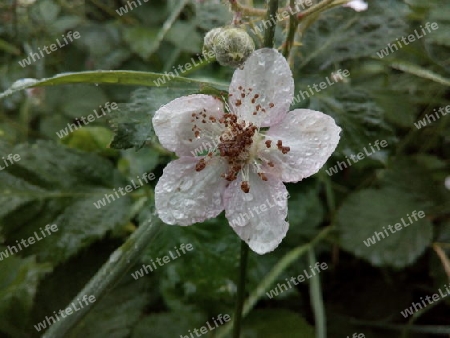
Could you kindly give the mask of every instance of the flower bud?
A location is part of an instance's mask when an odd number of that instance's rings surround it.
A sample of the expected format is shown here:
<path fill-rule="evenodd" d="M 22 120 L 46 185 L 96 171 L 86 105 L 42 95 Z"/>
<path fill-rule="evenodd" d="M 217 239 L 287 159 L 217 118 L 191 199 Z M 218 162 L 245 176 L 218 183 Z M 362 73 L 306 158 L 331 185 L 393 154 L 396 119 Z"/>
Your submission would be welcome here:
<path fill-rule="evenodd" d="M 255 48 L 254 42 L 247 32 L 241 28 L 229 27 L 222 28 L 216 28 L 207 33 L 204 40 L 204 44 L 203 53 L 214 52 L 217 61 L 224 66 L 228 66 L 237 67 L 244 63 L 247 58 L 252 54 Z"/>

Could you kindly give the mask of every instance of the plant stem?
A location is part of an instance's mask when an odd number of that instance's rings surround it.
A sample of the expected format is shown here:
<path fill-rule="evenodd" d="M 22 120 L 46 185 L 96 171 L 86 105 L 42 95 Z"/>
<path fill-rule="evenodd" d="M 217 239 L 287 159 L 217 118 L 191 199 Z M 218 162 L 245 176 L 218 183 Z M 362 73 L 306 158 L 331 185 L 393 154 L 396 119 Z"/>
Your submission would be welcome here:
<path fill-rule="evenodd" d="M 299 19 L 300 18 L 304 18 L 319 11 L 325 10 L 327 6 L 334 2 L 336 0 L 325 0 L 317 4 L 298 14 Z"/>
<path fill-rule="evenodd" d="M 275 281 L 283 272 L 287 268 L 300 257 L 322 240 L 328 235 L 330 231 L 334 229 L 332 226 L 328 226 L 321 231 L 311 242 L 295 248 L 289 252 L 280 260 L 277 263 L 261 282 L 253 292 L 251 292 L 249 297 L 244 304 L 242 313 L 244 317 L 251 311 L 258 301 Z M 232 328 L 235 319 L 233 318 L 230 322 L 225 325 L 217 334 L 216 338 L 223 338 L 227 337 Z"/>
<path fill-rule="evenodd" d="M 267 12 L 263 9 L 255 8 L 241 4 L 238 0 L 229 0 L 231 10 L 235 12 L 239 12 L 240 13 L 244 16 L 254 16 L 263 17 L 266 13 Z"/>
<path fill-rule="evenodd" d="M 283 56 L 288 59 L 290 51 L 293 45 L 296 31 L 299 23 L 299 21 L 296 14 L 291 10 L 291 12 L 289 20 L 289 28 L 283 50 Z M 290 7 L 293 8 L 295 7 L 295 0 L 290 0 Z"/>
<path fill-rule="evenodd" d="M 81 309 L 53 324 L 43 336 L 43 338 L 54 338 L 67 337 L 71 329 L 77 325 L 100 300 L 126 272 L 132 266 L 134 261 L 139 257 L 147 246 L 154 238 L 160 228 L 162 223 L 154 216 L 141 224 L 137 229 L 122 246 L 114 251 L 108 260 L 82 290 L 74 298 L 73 303 L 78 298 L 85 296 L 95 296 L 95 303 Z"/>
<path fill-rule="evenodd" d="M 240 271 L 238 284 L 236 305 L 234 318 L 233 333 L 233 338 L 240 338 L 240 333 L 242 317 L 242 311 L 244 302 L 245 292 L 246 270 L 247 266 L 248 256 L 249 249 L 247 244 L 243 241 L 241 241 L 240 266 Z"/>
<path fill-rule="evenodd" d="M 271 48 L 273 47 L 273 43 L 275 34 L 276 25 L 271 25 L 265 30 L 264 39 L 264 47 Z M 279 4 L 279 0 L 269 0 L 269 5 L 266 17 L 266 20 L 270 22 L 272 18 L 276 16 L 278 10 Z"/>
<path fill-rule="evenodd" d="M 319 275 L 315 275 L 317 276 L 312 277 L 309 285 L 310 289 L 310 297 L 315 319 L 316 329 L 316 338 L 326 338 L 326 319 L 321 288 L 320 279 Z M 308 251 L 308 258 L 310 266 L 316 265 L 316 259 L 314 251 L 314 248 L 310 247 Z"/>

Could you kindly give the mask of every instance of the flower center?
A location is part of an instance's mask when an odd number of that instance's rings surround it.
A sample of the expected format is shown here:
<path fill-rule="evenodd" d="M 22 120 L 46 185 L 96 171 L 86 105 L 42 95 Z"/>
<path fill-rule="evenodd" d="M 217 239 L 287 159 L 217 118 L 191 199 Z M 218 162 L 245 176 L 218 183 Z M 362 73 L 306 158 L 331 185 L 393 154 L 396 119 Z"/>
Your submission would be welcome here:
<path fill-rule="evenodd" d="M 218 148 L 221 157 L 225 157 L 229 164 L 228 171 L 221 176 L 229 181 L 234 181 L 237 177 L 238 173 L 256 156 L 255 151 L 250 151 L 255 148 L 255 142 L 258 136 L 258 128 L 254 125 L 238 119 L 236 115 L 227 113 L 223 117 L 219 122 L 223 123 L 227 129 L 220 137 L 220 141 Z M 241 187 L 244 192 L 249 192 L 248 181 L 243 181 Z"/>
<path fill-rule="evenodd" d="M 201 112 L 192 114 L 192 118 L 191 122 L 195 122 L 192 130 L 195 138 L 200 138 L 201 134 L 209 138 L 213 139 L 213 135 L 207 135 L 207 128 L 201 128 L 196 124 L 197 120 L 203 124 L 209 124 L 212 130 L 221 131 L 215 135 L 219 135 L 213 143 L 213 146 L 208 142 L 209 147 L 205 146 L 203 148 L 202 155 L 198 154 L 197 156 L 203 156 L 196 165 L 196 171 L 200 171 L 204 169 L 210 159 L 214 156 L 220 156 L 227 160 L 228 164 L 228 168 L 226 172 L 221 174 L 221 177 L 231 182 L 237 179 L 239 172 L 242 172 L 241 190 L 245 193 L 250 192 L 249 177 L 249 169 L 251 165 L 254 170 L 263 181 L 268 181 L 267 176 L 262 170 L 261 165 L 263 162 L 270 167 L 275 167 L 272 162 L 258 158 L 258 153 L 261 147 L 272 148 L 276 148 L 284 154 L 289 152 L 289 147 L 283 147 L 281 139 L 272 145 L 272 140 L 266 140 L 264 143 L 264 136 L 259 132 L 259 128 L 252 123 L 239 119 L 237 115 L 230 113 L 226 113 L 219 119 L 212 116 L 207 116 L 206 109 Z M 192 143 L 192 138 L 188 140 Z M 256 107 L 256 111 L 260 110 Z"/>

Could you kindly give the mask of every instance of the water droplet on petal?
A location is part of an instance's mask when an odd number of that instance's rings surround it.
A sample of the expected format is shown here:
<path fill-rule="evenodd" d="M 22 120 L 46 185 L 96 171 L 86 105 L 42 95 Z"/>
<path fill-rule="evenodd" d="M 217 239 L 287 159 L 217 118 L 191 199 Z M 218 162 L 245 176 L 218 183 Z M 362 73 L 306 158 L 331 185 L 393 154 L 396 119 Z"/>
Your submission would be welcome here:
<path fill-rule="evenodd" d="M 184 178 L 183 178 L 180 184 L 179 188 L 181 191 L 185 191 L 192 187 L 193 183 L 193 180 L 191 178 L 187 177 L 186 177 Z"/>
<path fill-rule="evenodd" d="M 185 217 L 183 213 L 177 210 L 174 210 L 173 215 L 175 219 L 181 219 Z"/>
<path fill-rule="evenodd" d="M 252 201 L 253 199 L 253 195 L 250 193 L 244 193 L 244 200 L 247 201 Z"/>

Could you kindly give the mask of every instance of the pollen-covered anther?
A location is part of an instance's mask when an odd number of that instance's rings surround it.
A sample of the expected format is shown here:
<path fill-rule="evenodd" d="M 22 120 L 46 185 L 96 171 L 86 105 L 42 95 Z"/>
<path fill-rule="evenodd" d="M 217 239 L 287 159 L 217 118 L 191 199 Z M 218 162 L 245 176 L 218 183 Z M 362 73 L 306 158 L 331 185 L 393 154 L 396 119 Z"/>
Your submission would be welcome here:
<path fill-rule="evenodd" d="M 250 186 L 248 181 L 245 181 L 241 182 L 241 190 L 245 193 L 249 193 L 250 189 Z"/>
<path fill-rule="evenodd" d="M 266 173 L 258 173 L 258 175 L 263 181 L 267 181 L 268 179 L 266 175 L 264 174 Z"/>
<path fill-rule="evenodd" d="M 196 165 L 195 170 L 198 172 L 202 170 L 206 167 L 206 162 L 204 158 L 200 159 L 198 163 Z"/>
<path fill-rule="evenodd" d="M 273 140 L 266 140 L 265 143 L 266 147 L 269 148 L 271 147 L 272 141 Z"/>

